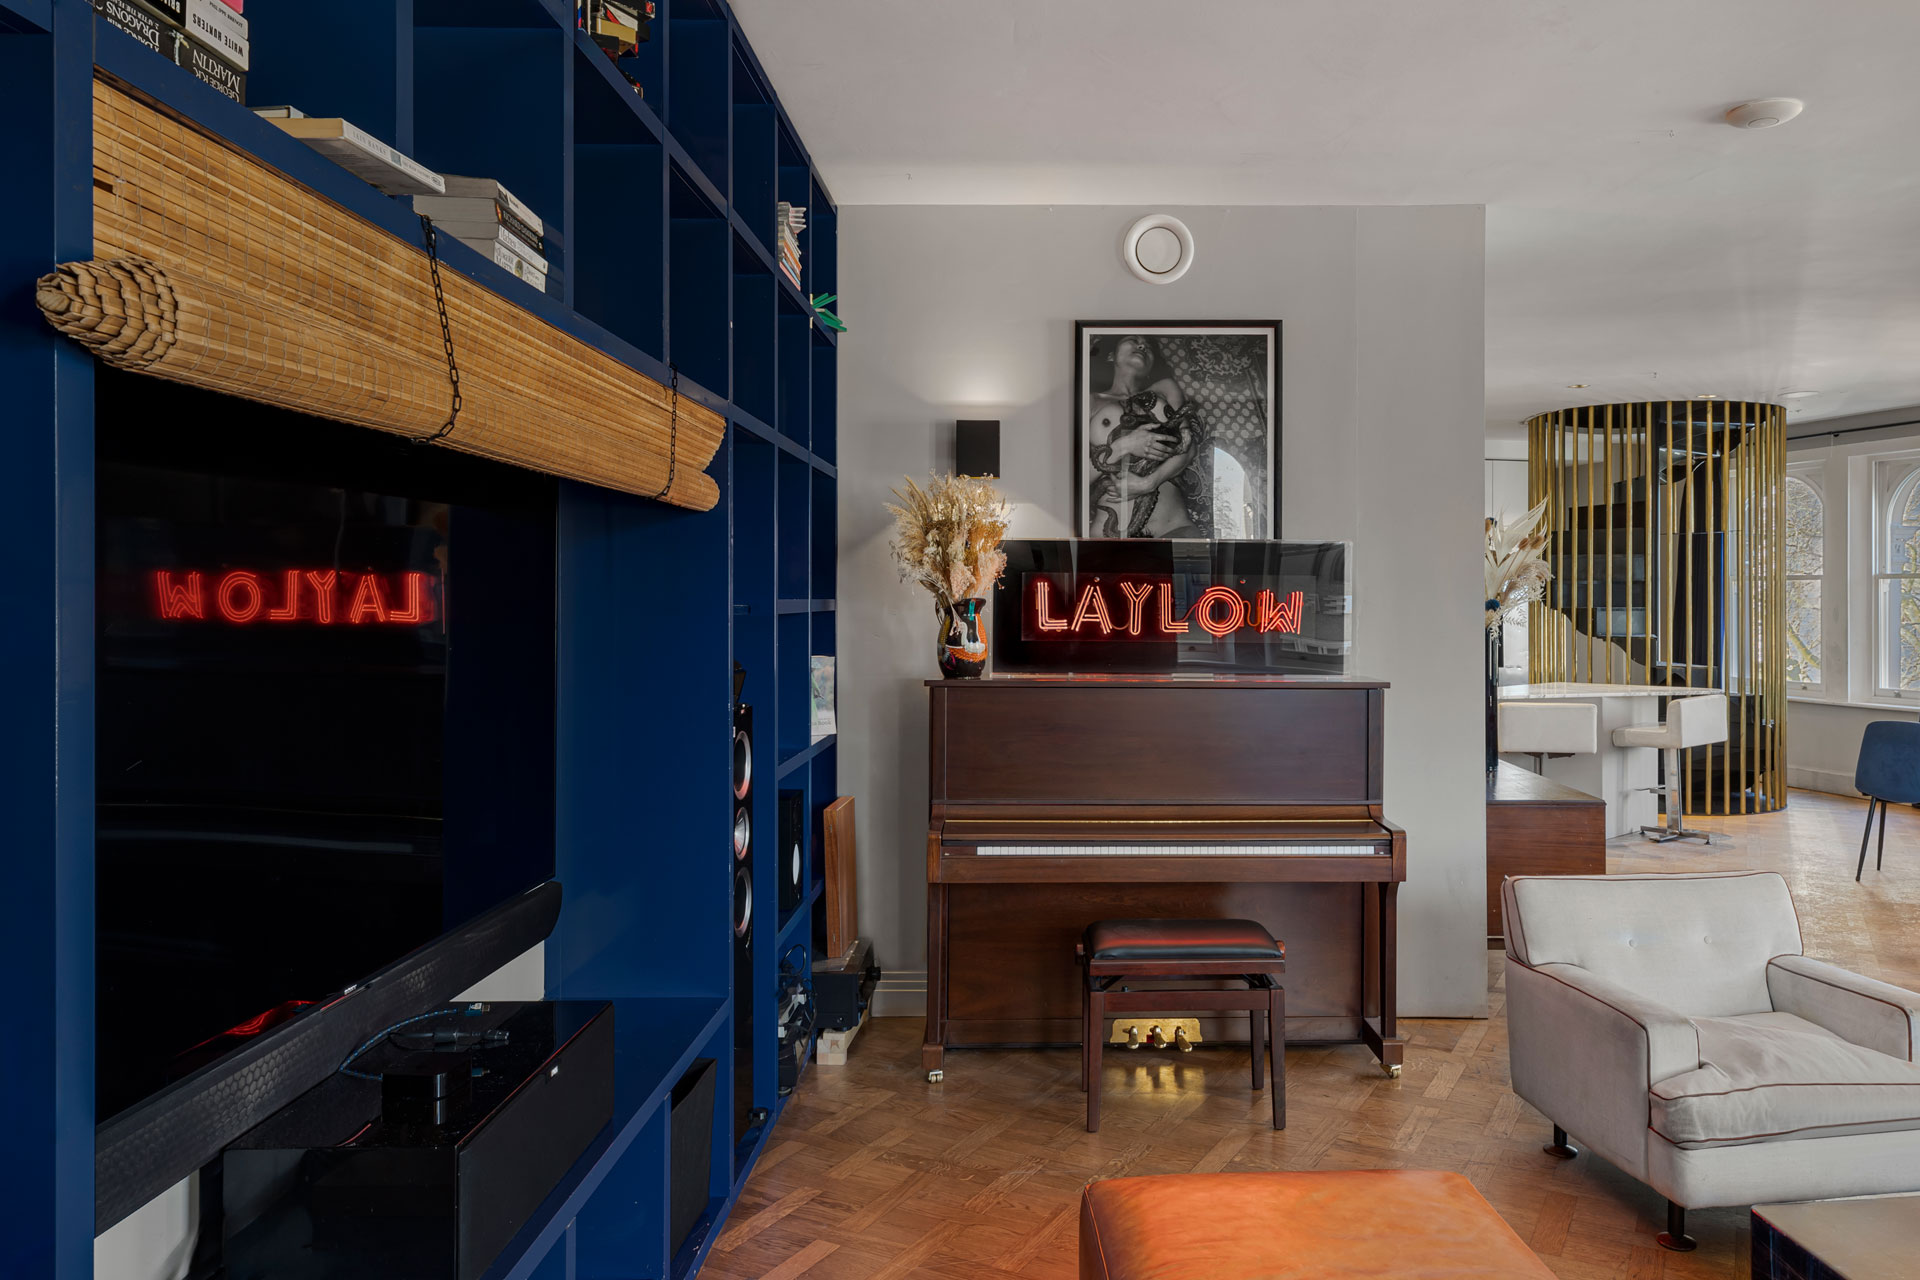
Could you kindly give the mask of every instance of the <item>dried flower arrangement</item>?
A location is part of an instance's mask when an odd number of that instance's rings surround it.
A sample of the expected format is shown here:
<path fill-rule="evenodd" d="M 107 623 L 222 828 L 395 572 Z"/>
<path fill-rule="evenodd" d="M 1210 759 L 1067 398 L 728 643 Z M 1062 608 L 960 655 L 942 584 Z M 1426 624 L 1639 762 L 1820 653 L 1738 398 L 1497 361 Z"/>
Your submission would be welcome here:
<path fill-rule="evenodd" d="M 899 503 L 886 506 L 896 519 L 896 536 L 890 546 L 904 581 L 914 581 L 933 594 L 936 610 L 945 611 L 954 601 L 985 597 L 1006 567 L 1006 555 L 999 547 L 1008 530 L 1010 507 L 986 480 L 948 475 L 933 478 L 925 489 L 906 477 L 905 492 L 892 491 Z"/>
<path fill-rule="evenodd" d="M 1505 522 L 1488 516 L 1485 527 L 1485 626 L 1490 632 L 1524 605 L 1542 598 L 1552 574 L 1543 557 L 1549 534 L 1537 529 L 1548 507 L 1545 500 L 1523 515 Z"/>

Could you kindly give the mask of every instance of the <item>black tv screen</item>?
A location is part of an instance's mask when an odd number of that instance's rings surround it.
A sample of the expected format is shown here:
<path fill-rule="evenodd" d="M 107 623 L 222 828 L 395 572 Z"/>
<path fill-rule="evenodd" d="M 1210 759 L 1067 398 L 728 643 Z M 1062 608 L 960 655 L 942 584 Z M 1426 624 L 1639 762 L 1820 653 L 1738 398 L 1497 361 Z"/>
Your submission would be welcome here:
<path fill-rule="evenodd" d="M 96 843 L 97 1115 L 102 1121 L 553 872 L 554 483 L 541 477 L 358 430 L 103 371 L 98 385 Z"/>

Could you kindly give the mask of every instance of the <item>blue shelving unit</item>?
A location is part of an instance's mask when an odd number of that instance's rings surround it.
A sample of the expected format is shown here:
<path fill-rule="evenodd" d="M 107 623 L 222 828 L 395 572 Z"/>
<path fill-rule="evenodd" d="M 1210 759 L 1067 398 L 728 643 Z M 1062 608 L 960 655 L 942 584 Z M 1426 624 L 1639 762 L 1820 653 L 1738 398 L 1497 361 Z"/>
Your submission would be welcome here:
<path fill-rule="evenodd" d="M 572 0 L 337 0 L 325 5 L 254 5 L 249 100 L 344 116 L 433 168 L 498 176 L 547 220 L 551 274 L 542 295 L 457 243 L 442 240 L 443 262 L 553 324 L 724 414 L 731 428 L 715 468 L 720 508 L 697 514 L 580 484 L 562 484 L 559 507 L 557 866 L 568 900 L 546 956 L 550 996 L 616 1000 L 619 1073 L 615 1119 L 496 1263 L 490 1280 L 682 1277 L 697 1270 L 785 1105 L 776 1091 L 774 1004 L 779 954 L 821 931 L 821 812 L 835 796 L 834 738 L 811 735 L 810 658 L 834 653 L 836 335 L 817 320 L 807 297 L 836 289 L 836 214 L 829 194 L 725 0 L 661 0 L 652 40 L 626 67 L 644 82 L 643 98 L 574 22 Z M 93 365 L 38 319 L 30 282 L 56 262 L 91 257 L 91 80 L 101 73 L 281 170 L 327 199 L 416 246 L 421 232 L 406 202 L 387 198 L 96 18 L 86 0 L 0 0 L 0 169 L 9 179 L 0 214 L 0 366 L 9 427 L 0 450 L 0 601 L 0 799 L 8 815 L 8 893 L 0 896 L 0 952 L 19 994 L 0 1068 L 0 1092 L 17 1101 L 0 1186 L 0 1274 L 75 1280 L 91 1274 L 93 1203 Z M 757 831 L 774 832 L 779 788 L 806 795 L 806 894 L 798 910 L 777 911 L 773 839 L 758 841 L 753 982 L 734 988 L 730 931 L 730 673 L 739 660 L 756 713 Z M 668 1092 L 691 1062 L 717 1059 L 714 1158 L 706 1216 L 677 1254 L 666 1237 Z M 734 1019 L 753 1009 L 756 1101 L 773 1120 L 735 1134 L 730 1098 Z M 775 269 L 774 201 L 808 205 L 804 292 Z"/>

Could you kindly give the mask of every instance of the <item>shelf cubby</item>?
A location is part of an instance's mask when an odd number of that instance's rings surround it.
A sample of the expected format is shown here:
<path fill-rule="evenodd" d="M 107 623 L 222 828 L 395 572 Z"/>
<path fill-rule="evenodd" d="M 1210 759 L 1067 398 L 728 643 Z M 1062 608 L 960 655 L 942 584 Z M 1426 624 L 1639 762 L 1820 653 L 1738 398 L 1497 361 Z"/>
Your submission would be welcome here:
<path fill-rule="evenodd" d="M 810 290 L 810 254 L 813 211 L 810 204 L 814 187 L 812 175 L 804 150 L 791 130 L 783 122 L 777 133 L 777 200 L 808 209 L 808 223 L 798 236 L 801 258 L 802 277 L 799 292 L 803 301 Z"/>
<path fill-rule="evenodd" d="M 776 253 L 774 210 L 775 202 L 777 116 L 769 92 L 736 43 L 732 51 L 732 112 L 731 203 L 751 233 L 769 252 Z"/>
<path fill-rule="evenodd" d="M 814 601 L 833 600 L 836 591 L 837 527 L 837 483 L 835 478 L 816 470 L 812 474 L 812 558 L 810 587 Z M 832 649 L 816 650 L 820 653 L 831 653 Z"/>
<path fill-rule="evenodd" d="M 783 449 L 778 456 L 776 582 L 779 600 L 809 600 L 810 556 L 810 479 L 812 471 L 807 462 Z"/>
<path fill-rule="evenodd" d="M 806 261 L 808 290 L 811 295 L 824 295 L 837 292 L 837 215 L 816 177 L 810 181 L 811 199 L 808 229 L 819 233 L 811 237 Z"/>
<path fill-rule="evenodd" d="M 723 12 L 709 0 L 664 0 L 665 23 L 655 22 L 656 33 L 665 27 L 669 104 L 668 127 L 709 181 L 724 193 L 728 179 L 730 31 Z"/>
<path fill-rule="evenodd" d="M 665 150 L 661 139 L 622 97 L 632 93 L 598 51 L 574 47 L 574 218 L 572 242 L 573 308 L 652 357 L 663 360 L 665 353 Z"/>
<path fill-rule="evenodd" d="M 797 613 L 778 616 L 775 660 L 777 688 L 777 742 L 780 763 L 784 764 L 811 745 L 809 658 L 811 651 L 810 614 Z"/>
<path fill-rule="evenodd" d="M 773 421 L 776 411 L 776 290 L 774 278 L 764 261 L 736 230 L 733 235 L 733 402 L 744 411 L 764 421 Z"/>
<path fill-rule="evenodd" d="M 677 162 L 669 163 L 669 254 L 668 353 L 670 362 L 680 373 L 723 400 L 730 394 L 729 324 L 731 291 L 723 285 L 732 269 L 731 231 L 726 221 Z"/>
<path fill-rule="evenodd" d="M 569 32 L 555 26 L 537 0 L 502 0 L 472 5 L 454 0 L 416 0 L 413 34 L 413 158 L 438 173 L 495 178 L 540 216 L 546 226 L 547 293 L 563 297 L 567 267 L 563 230 L 568 200 L 568 83 L 574 46 Z M 481 25 L 490 16 L 502 25 Z"/>
<path fill-rule="evenodd" d="M 835 463 L 837 456 L 837 348 L 824 330 L 816 327 L 813 334 L 811 357 L 811 451 L 822 461 L 830 465 Z"/>
<path fill-rule="evenodd" d="M 778 403 L 776 425 L 780 433 L 800 449 L 808 449 L 811 436 L 811 321 L 787 292 L 782 291 L 778 319 Z"/>
<path fill-rule="evenodd" d="M 414 154 L 414 106 L 411 91 L 414 33 L 409 7 L 378 0 L 337 0 L 333 3 L 303 8 L 281 5 L 260 5 L 248 16 L 250 53 L 247 92 L 250 104 L 294 105 L 311 117 L 342 117 L 407 154 Z M 351 67 L 359 74 L 342 74 Z"/>

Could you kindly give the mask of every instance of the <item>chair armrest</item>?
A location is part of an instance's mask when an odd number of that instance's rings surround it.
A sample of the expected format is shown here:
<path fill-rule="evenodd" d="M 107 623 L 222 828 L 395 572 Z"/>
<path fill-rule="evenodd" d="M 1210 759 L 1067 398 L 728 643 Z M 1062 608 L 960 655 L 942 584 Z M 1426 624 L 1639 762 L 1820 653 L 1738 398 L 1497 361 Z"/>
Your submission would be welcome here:
<path fill-rule="evenodd" d="M 1645 1176 L 1650 1085 L 1699 1067 L 1698 1031 L 1685 1016 L 1580 967 L 1566 964 L 1529 966 L 1509 957 L 1506 966 L 1511 1075 L 1515 1091 L 1556 1123 L 1634 1176 Z"/>
<path fill-rule="evenodd" d="M 1766 976 L 1773 1009 L 1805 1019 L 1853 1043 L 1907 1061 L 1914 1061 L 1917 1025 L 1920 1021 L 1920 994 L 1862 976 L 1824 962 L 1797 955 L 1783 955 L 1769 960 Z"/>

